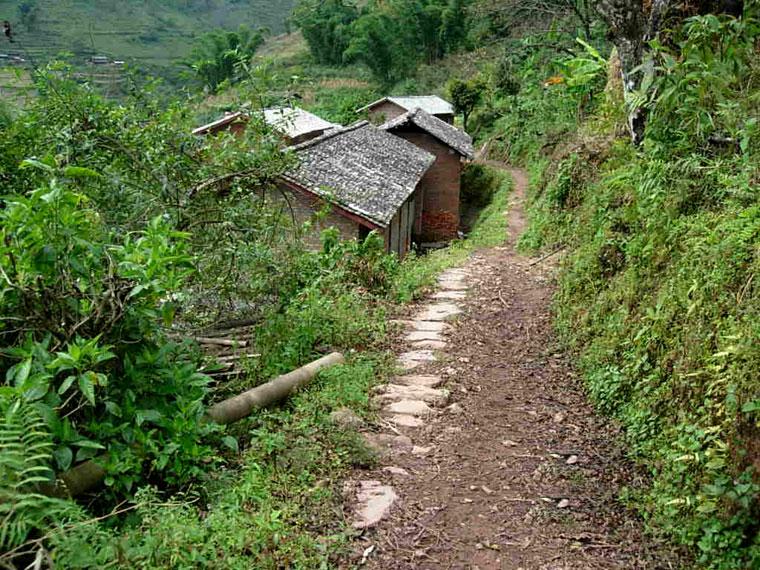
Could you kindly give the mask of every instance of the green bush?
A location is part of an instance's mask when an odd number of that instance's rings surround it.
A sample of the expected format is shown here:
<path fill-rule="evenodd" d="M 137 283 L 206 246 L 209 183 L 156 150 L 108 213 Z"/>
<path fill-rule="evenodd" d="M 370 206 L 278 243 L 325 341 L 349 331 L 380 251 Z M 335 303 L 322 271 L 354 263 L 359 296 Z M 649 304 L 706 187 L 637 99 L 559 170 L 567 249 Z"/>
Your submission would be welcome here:
<path fill-rule="evenodd" d="M 499 179 L 493 170 L 480 164 L 474 163 L 468 163 L 464 168 L 462 172 L 460 197 L 463 202 L 481 208 L 487 206 L 492 200 L 499 186 Z"/>

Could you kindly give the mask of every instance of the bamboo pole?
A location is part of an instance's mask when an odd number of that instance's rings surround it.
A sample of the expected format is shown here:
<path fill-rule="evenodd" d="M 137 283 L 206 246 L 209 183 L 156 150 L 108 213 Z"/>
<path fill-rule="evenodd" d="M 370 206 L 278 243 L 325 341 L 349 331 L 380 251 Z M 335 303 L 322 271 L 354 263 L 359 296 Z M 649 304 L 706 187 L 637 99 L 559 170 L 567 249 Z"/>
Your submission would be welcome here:
<path fill-rule="evenodd" d="M 314 378 L 319 371 L 344 362 L 342 353 L 334 352 L 285 375 L 280 376 L 265 384 L 256 387 L 236 396 L 220 402 L 209 408 L 206 415 L 207 421 L 223 424 L 229 424 L 249 415 L 254 410 L 271 405 L 285 398 L 297 388 L 306 384 Z"/>
<path fill-rule="evenodd" d="M 334 352 L 293 371 L 247 391 L 216 404 L 209 409 L 203 421 L 224 424 L 228 424 L 250 415 L 253 411 L 276 403 L 290 395 L 294 390 L 307 384 L 322 370 L 342 363 L 346 360 L 340 352 Z M 77 497 L 98 485 L 106 477 L 106 471 L 97 462 L 98 458 L 85 462 L 60 474 L 59 478 L 62 482 L 50 487 L 46 486 L 40 489 L 47 495 Z"/>

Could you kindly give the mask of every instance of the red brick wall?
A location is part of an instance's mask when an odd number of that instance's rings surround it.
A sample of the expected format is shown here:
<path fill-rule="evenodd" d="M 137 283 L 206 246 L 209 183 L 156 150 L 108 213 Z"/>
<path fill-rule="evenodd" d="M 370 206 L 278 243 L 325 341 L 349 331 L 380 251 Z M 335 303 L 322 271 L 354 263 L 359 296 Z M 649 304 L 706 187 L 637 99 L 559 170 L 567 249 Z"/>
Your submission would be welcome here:
<path fill-rule="evenodd" d="M 460 155 L 427 133 L 417 130 L 400 130 L 393 133 L 436 155 L 436 160 L 419 184 L 419 192 L 422 196 L 421 227 L 416 239 L 425 242 L 445 241 L 457 237 L 459 222 L 461 164 Z"/>
<path fill-rule="evenodd" d="M 320 234 L 322 230 L 333 226 L 339 230 L 341 239 L 353 239 L 359 237 L 359 224 L 352 220 L 331 210 L 328 215 L 317 223 L 315 222 L 310 232 L 301 237 L 310 249 L 317 249 L 321 248 Z M 296 226 L 300 228 L 303 223 L 310 220 L 314 221 L 315 214 L 321 211 L 324 206 L 324 201 L 317 197 L 292 190 L 282 185 L 281 190 L 286 194 L 287 200 L 292 208 Z M 273 192 L 274 199 L 283 203 L 285 215 L 290 216 L 290 210 L 280 192 Z"/>

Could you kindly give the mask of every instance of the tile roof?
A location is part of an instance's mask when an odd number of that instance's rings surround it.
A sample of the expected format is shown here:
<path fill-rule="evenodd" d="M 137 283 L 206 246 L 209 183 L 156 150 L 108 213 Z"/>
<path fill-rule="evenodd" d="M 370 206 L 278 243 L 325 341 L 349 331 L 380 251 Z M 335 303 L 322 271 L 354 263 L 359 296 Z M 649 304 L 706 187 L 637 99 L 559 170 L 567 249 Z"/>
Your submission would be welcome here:
<path fill-rule="evenodd" d="M 202 135 L 233 123 L 239 120 L 246 121 L 248 117 L 241 112 L 235 112 L 233 113 L 227 113 L 219 119 L 210 123 L 197 128 L 192 131 L 192 135 Z"/>
<path fill-rule="evenodd" d="M 411 110 L 415 108 L 421 108 L 432 115 L 447 114 L 456 114 L 452 104 L 437 96 L 389 96 L 378 100 L 368 105 L 357 110 L 358 113 L 372 108 L 384 102 L 389 101 L 407 110 Z"/>
<path fill-rule="evenodd" d="M 286 108 L 274 108 L 264 109 L 263 114 L 265 122 L 283 134 L 290 138 L 295 138 L 303 135 L 320 131 L 324 131 L 339 126 L 300 108 L 284 107 Z"/>
<path fill-rule="evenodd" d="M 398 210 L 414 191 L 418 183 L 435 160 L 434 156 L 409 142 L 377 128 L 364 120 L 351 126 L 337 129 L 309 141 L 289 148 L 300 158 L 299 165 L 285 175 L 285 180 L 292 182 L 368 220 L 381 227 L 386 227 Z"/>
<path fill-rule="evenodd" d="M 402 115 L 383 124 L 378 128 L 388 131 L 393 131 L 411 124 L 415 125 L 419 128 L 436 138 L 468 159 L 474 159 L 474 150 L 471 137 L 463 131 L 428 113 L 419 108 L 415 108 Z"/>

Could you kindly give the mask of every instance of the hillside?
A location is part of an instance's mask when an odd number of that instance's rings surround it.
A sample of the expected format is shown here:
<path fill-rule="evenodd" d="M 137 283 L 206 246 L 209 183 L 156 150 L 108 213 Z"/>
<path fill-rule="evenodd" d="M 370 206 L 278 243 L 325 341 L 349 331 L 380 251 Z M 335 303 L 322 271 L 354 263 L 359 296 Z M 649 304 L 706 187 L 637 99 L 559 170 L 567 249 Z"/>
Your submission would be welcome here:
<path fill-rule="evenodd" d="M 188 54 L 194 39 L 202 33 L 217 28 L 235 29 L 242 23 L 252 28 L 267 27 L 275 34 L 285 30 L 285 21 L 296 2 L 292 0 L 147 0 L 143 2 L 123 2 L 116 0 L 0 0 L 0 20 L 11 20 L 17 40 L 12 46 L 4 42 L 0 51 L 14 51 L 35 62 L 45 61 L 63 52 L 73 53 L 75 61 L 83 61 L 94 55 L 104 55 L 116 60 L 131 62 L 141 67 L 158 68 L 171 67 Z"/>

